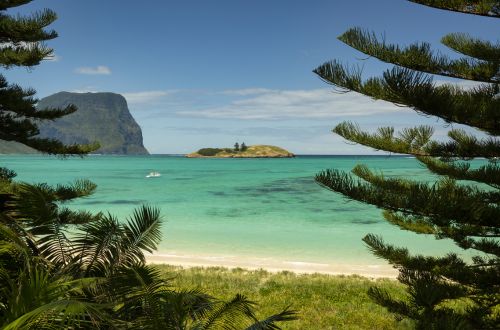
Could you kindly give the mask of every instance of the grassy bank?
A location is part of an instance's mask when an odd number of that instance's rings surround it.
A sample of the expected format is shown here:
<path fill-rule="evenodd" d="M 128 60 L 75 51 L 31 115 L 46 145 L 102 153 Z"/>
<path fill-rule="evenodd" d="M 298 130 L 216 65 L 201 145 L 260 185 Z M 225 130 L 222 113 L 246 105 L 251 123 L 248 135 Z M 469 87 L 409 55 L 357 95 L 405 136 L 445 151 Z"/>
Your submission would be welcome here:
<path fill-rule="evenodd" d="M 373 280 L 356 276 L 334 276 L 318 274 L 306 275 L 298 275 L 290 272 L 270 273 L 262 270 L 258 271 L 250 271 L 239 269 L 228 270 L 220 267 L 184 269 L 161 264 L 160 268 L 165 272 L 165 276 L 173 277 L 173 283 L 176 287 L 185 288 L 199 288 L 217 297 L 228 298 L 239 292 L 259 303 L 259 312 L 263 315 L 269 315 L 289 305 L 300 312 L 300 320 L 283 324 L 285 329 L 407 329 L 412 328 L 408 322 L 397 322 L 391 314 L 371 301 L 365 292 L 369 287 L 375 285 L 382 287 L 397 295 L 403 295 L 403 286 L 393 280 Z"/>

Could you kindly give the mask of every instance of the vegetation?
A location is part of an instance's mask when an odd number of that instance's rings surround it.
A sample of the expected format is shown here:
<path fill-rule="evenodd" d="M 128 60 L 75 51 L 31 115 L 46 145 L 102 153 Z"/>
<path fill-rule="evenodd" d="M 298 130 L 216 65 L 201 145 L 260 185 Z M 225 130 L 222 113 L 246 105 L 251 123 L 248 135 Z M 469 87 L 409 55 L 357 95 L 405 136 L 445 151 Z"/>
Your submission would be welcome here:
<path fill-rule="evenodd" d="M 7 169 L 0 169 L 0 328 L 5 329 L 93 329 L 97 328 L 168 329 L 278 329 L 278 322 L 295 319 L 295 312 L 287 308 L 264 319 L 258 319 L 254 310 L 255 303 L 239 293 L 225 302 L 199 290 L 174 290 L 170 281 L 162 277 L 158 269 L 145 264 L 144 252 L 154 252 L 161 238 L 161 216 L 157 209 L 147 206 L 137 209 L 129 219 L 121 221 L 109 214 L 74 211 L 64 206 L 66 202 L 91 195 L 97 187 L 85 179 L 72 184 L 53 187 L 43 184 L 30 184 L 14 182 L 15 173 Z M 19 142 L 42 152 L 57 154 L 85 154 L 96 149 L 96 145 L 66 145 L 56 140 L 38 138 L 37 120 L 52 120 L 74 112 L 76 108 L 70 105 L 63 109 L 35 110 L 34 91 L 26 91 L 15 85 L 8 85 L 4 78 L 0 76 L 0 139 Z M 54 30 L 48 32 L 43 29 L 55 20 L 56 14 L 47 10 L 28 17 L 4 15 L 6 9 L 28 3 L 29 0 L 13 0 L 0 2 L 1 36 L 0 61 L 5 67 L 37 64 L 52 52 L 39 43 L 56 37 Z"/>
<path fill-rule="evenodd" d="M 246 151 L 248 148 L 244 142 L 242 142 L 240 149 L 242 152 Z"/>
<path fill-rule="evenodd" d="M 100 142 L 100 147 L 95 153 L 112 154 L 148 154 L 148 151 L 144 148 L 141 128 L 136 122 L 130 113 L 125 98 L 121 95 L 113 93 L 78 93 L 60 92 L 44 98 L 39 102 L 38 107 L 63 107 L 71 103 L 78 107 L 78 111 L 55 121 L 41 124 L 40 128 L 41 136 L 55 138 L 65 143 L 89 143 L 96 140 Z"/>
<path fill-rule="evenodd" d="M 64 108 L 71 104 L 77 107 L 78 111 L 53 121 L 42 122 L 38 124 L 40 138 L 56 139 L 65 144 L 88 144 L 99 140 L 100 148 L 92 152 L 104 154 L 148 154 L 147 150 L 144 148 L 141 129 L 130 113 L 124 96 L 113 93 L 78 93 L 60 92 L 41 99 L 37 104 L 37 108 Z M 0 141 L 0 153 L 36 153 L 36 151 L 19 143 Z"/>
<path fill-rule="evenodd" d="M 1 182 L 3 202 L 0 225 L 0 325 L 3 329 L 96 328 L 189 329 L 219 329 L 225 327 L 229 329 L 277 329 L 277 322 L 295 319 L 294 312 L 287 309 L 260 321 L 254 313 L 254 303 L 239 293 L 226 301 L 220 300 L 200 290 L 174 290 L 171 281 L 163 277 L 157 268 L 145 265 L 144 251 L 153 252 L 161 239 L 161 218 L 158 209 L 145 206 L 137 209 L 129 219 L 120 221 L 111 215 L 93 214 L 82 211 L 74 211 L 58 205 L 76 198 L 88 196 L 95 190 L 95 185 L 87 181 L 79 181 L 72 185 L 53 188 L 42 184 L 36 185 Z"/>
<path fill-rule="evenodd" d="M 334 276 L 322 274 L 308 274 L 300 275 L 289 272 L 270 273 L 263 270 L 250 271 L 238 268 L 230 270 L 219 267 L 201 268 L 197 267 L 184 269 L 178 267 L 162 265 L 158 267 L 165 278 L 170 278 L 174 286 L 196 289 L 228 299 L 239 292 L 253 300 L 259 302 L 259 312 L 264 315 L 272 313 L 273 306 L 284 304 L 301 307 L 298 321 L 284 323 L 284 328 L 301 330 L 316 329 L 412 329 L 413 325 L 411 321 L 399 322 L 388 312 L 382 307 L 372 302 L 367 293 L 368 288 L 374 284 L 389 291 L 393 295 L 403 298 L 404 294 L 404 286 L 394 280 L 384 279 L 371 280 L 363 277 L 353 276 Z"/>
<path fill-rule="evenodd" d="M 459 123 L 482 131 L 487 137 L 479 137 L 460 129 L 451 129 L 448 134 L 450 140 L 445 142 L 432 140 L 433 128 L 428 126 L 408 128 L 396 135 L 392 127 L 379 128 L 376 133 L 363 132 L 357 125 L 345 121 L 332 130 L 348 140 L 380 150 L 413 155 L 433 173 L 442 176 L 438 182 L 429 184 L 406 179 L 387 178 L 362 165 L 355 167 L 352 171 L 357 178 L 337 170 L 325 170 L 315 177 L 318 183 L 349 198 L 371 204 L 384 209 L 384 219 L 402 229 L 421 234 L 432 234 L 438 239 L 450 238 L 461 248 L 475 250 L 476 256 L 471 260 L 465 260 L 453 253 L 438 257 L 411 255 L 407 249 L 385 244 L 382 238 L 371 234 L 363 239 L 374 254 L 389 261 L 400 271 L 399 281 L 406 285 L 407 300 L 399 299 L 380 287 L 372 287 L 368 293 L 375 301 L 401 317 L 415 319 L 418 329 L 442 329 L 497 328 L 500 323 L 500 207 L 500 169 L 498 161 L 500 156 L 499 83 L 500 45 L 474 38 L 466 34 L 449 34 L 442 39 L 443 44 L 465 56 L 457 59 L 433 52 L 427 43 L 413 44 L 404 48 L 381 41 L 372 33 L 356 28 L 344 33 L 338 38 L 348 45 L 368 55 L 398 66 L 385 72 L 382 77 L 363 80 L 360 68 L 348 68 L 335 61 L 328 62 L 313 70 L 325 81 L 338 87 L 409 107 L 422 114 L 435 116 L 449 123 Z M 412 1 L 427 5 L 462 12 L 499 17 L 498 1 L 455 1 Z M 450 84 L 436 85 L 429 74 L 433 74 L 482 82 L 472 89 L 461 88 Z M 472 167 L 469 161 L 476 157 L 484 157 L 489 161 L 477 168 Z"/>
<path fill-rule="evenodd" d="M 22 89 L 19 85 L 9 84 L 4 76 L 0 74 L 0 140 L 18 142 L 42 152 L 53 154 L 85 154 L 98 148 L 97 143 L 82 145 L 75 144 L 65 145 L 58 140 L 36 137 L 39 133 L 38 121 L 50 121 L 75 112 L 77 108 L 71 104 L 63 108 L 46 108 L 38 111 L 35 106 L 38 101 L 34 96 L 36 91 L 29 89 Z M 44 41 L 50 40 L 57 37 L 57 32 L 44 29 L 56 19 L 56 14 L 50 10 L 45 10 L 29 17 L 11 16 L 6 14 L 7 9 L 15 7 L 31 2 L 27 0 L 14 0 L 12 1 L 3 1 L 0 5 L 0 63 L 4 68 L 19 67 L 31 67 L 37 65 L 43 60 L 53 55 L 53 50 L 45 46 Z"/>
<path fill-rule="evenodd" d="M 197 153 L 203 156 L 214 156 L 219 153 L 224 151 L 228 152 L 226 150 L 217 148 L 203 148 L 199 150 L 198 149 Z"/>
<path fill-rule="evenodd" d="M 234 145 L 234 151 L 240 151 L 240 147 L 238 142 L 237 141 Z"/>

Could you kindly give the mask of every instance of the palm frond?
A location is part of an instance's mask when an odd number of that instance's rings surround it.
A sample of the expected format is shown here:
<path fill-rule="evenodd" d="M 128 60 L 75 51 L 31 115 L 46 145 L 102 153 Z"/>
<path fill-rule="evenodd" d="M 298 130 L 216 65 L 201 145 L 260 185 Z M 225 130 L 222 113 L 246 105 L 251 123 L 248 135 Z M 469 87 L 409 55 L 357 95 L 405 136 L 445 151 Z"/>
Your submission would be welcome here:
<path fill-rule="evenodd" d="M 200 323 L 199 329 L 207 330 L 212 329 L 235 330 L 242 328 L 242 326 L 250 320 L 256 320 L 253 310 L 255 303 L 249 300 L 243 295 L 237 294 L 233 299 L 227 302 L 222 302 L 211 311 L 208 314 L 205 321 Z"/>
<path fill-rule="evenodd" d="M 129 261 L 136 262 L 145 262 L 143 250 L 151 253 L 157 246 L 161 239 L 161 217 L 159 209 L 148 206 L 143 206 L 140 208 L 135 210 L 132 217 L 123 228 L 125 236 L 122 247 L 123 253 Z"/>
<path fill-rule="evenodd" d="M 281 322 L 286 322 L 296 320 L 298 319 L 297 311 L 292 310 L 288 307 L 279 313 L 270 316 L 263 320 L 257 321 L 250 326 L 245 329 L 248 330 L 278 330 L 282 328 L 276 323 Z"/>

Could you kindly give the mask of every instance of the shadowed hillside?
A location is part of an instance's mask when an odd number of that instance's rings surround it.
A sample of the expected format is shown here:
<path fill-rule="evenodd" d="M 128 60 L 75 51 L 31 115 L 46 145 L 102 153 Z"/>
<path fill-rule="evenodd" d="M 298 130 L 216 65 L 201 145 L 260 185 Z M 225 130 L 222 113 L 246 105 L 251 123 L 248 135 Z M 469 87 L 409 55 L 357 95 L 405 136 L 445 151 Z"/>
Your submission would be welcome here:
<path fill-rule="evenodd" d="M 42 109 L 48 107 L 62 108 L 70 104 L 77 105 L 78 111 L 52 122 L 45 122 L 40 124 L 40 136 L 57 139 L 66 144 L 85 144 L 98 141 L 102 147 L 95 153 L 112 154 L 149 154 L 143 145 L 141 129 L 129 112 L 125 98 L 119 94 L 111 93 L 80 93 L 60 92 L 39 100 L 37 108 Z M 0 153 L 36 153 L 31 149 L 16 143 L 8 143 L 1 141 L 0 146 Z"/>

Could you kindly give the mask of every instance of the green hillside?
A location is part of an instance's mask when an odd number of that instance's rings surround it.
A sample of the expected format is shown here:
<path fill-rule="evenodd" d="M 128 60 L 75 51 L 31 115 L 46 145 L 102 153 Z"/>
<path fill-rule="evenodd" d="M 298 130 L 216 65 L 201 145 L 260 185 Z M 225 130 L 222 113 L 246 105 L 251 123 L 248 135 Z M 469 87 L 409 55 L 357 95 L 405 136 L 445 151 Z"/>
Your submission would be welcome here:
<path fill-rule="evenodd" d="M 63 108 L 70 104 L 76 105 L 79 111 L 51 122 L 40 123 L 40 137 L 56 138 L 66 144 L 71 144 L 75 143 L 84 144 L 98 141 L 102 147 L 94 153 L 111 154 L 149 154 L 143 145 L 141 129 L 130 113 L 124 96 L 113 93 L 80 93 L 60 92 L 39 100 L 37 107 L 41 109 L 48 107 Z M 33 149 L 14 143 L 7 143 L 0 140 L 0 153 L 35 153 Z"/>
<path fill-rule="evenodd" d="M 186 157 L 191 158 L 205 158 L 209 157 L 216 158 L 287 158 L 294 157 L 294 154 L 282 148 L 276 146 L 266 145 L 254 145 L 249 147 L 244 151 L 236 151 L 231 148 L 205 148 L 201 149 L 196 152 L 186 155 Z"/>

